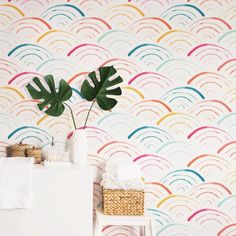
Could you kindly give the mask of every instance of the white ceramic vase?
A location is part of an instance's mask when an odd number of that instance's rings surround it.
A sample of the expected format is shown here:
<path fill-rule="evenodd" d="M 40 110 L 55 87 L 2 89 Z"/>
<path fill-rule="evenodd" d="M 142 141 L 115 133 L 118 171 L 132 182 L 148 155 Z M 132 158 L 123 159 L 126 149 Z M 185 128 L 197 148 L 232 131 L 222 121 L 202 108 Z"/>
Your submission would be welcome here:
<path fill-rule="evenodd" d="M 88 152 L 88 148 L 87 135 L 85 129 L 78 129 L 74 131 L 73 132 L 71 137 L 70 146 L 70 154 L 72 163 L 77 164 L 82 164 L 86 163 L 87 159 Z"/>

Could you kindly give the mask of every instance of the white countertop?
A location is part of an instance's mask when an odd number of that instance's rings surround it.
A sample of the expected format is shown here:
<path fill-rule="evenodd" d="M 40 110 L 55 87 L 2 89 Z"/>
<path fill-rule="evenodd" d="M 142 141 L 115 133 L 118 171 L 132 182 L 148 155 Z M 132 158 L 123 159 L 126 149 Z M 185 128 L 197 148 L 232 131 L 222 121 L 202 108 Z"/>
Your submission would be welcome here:
<path fill-rule="evenodd" d="M 74 165 L 67 167 L 50 167 L 37 164 L 33 166 L 32 177 L 32 187 L 33 205 L 28 209 L 0 210 L 0 235 L 13 236 L 53 236 L 51 235 L 63 236 L 67 235 L 74 236 L 83 235 L 92 236 L 93 197 L 93 171 L 88 164 Z"/>

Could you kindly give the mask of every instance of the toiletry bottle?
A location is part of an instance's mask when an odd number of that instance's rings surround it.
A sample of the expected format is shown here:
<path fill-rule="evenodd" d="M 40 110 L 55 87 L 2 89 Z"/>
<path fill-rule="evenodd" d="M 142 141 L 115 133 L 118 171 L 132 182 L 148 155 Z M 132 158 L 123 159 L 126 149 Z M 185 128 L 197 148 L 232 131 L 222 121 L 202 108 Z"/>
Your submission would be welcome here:
<path fill-rule="evenodd" d="M 58 153 L 59 154 L 56 147 L 55 146 L 54 141 L 54 137 L 52 137 L 52 140 L 51 145 L 47 152 L 47 157 L 45 158 L 49 161 L 57 161 L 58 157 Z"/>

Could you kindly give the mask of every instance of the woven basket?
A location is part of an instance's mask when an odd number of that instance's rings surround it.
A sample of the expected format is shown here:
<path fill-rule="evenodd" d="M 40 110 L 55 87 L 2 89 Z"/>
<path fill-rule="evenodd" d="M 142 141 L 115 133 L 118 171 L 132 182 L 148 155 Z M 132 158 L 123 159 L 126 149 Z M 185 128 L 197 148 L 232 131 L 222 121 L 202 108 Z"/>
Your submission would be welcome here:
<path fill-rule="evenodd" d="M 144 191 L 132 190 L 122 190 L 118 189 L 114 190 L 108 189 L 103 189 L 103 210 L 104 214 L 109 215 L 143 215 L 144 213 Z"/>
<path fill-rule="evenodd" d="M 8 151 L 7 151 L 9 155 L 9 156 L 14 157 L 26 157 L 26 150 L 32 147 L 30 146 L 32 145 L 27 144 L 19 143 L 12 145 L 8 147 Z"/>
<path fill-rule="evenodd" d="M 33 148 L 35 147 L 28 149 L 26 151 L 26 156 L 29 157 L 34 157 L 35 162 L 33 163 L 37 164 L 41 163 L 41 158 L 42 160 L 41 155 L 41 149 L 39 148 Z"/>

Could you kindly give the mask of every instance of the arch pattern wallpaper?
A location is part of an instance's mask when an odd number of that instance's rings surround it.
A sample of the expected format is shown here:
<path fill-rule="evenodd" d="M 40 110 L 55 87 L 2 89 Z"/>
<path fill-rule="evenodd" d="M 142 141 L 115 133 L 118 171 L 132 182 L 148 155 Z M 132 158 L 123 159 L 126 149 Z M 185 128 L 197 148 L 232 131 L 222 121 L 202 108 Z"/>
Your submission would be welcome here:
<path fill-rule="evenodd" d="M 53 74 L 58 80 L 64 78 L 73 88 L 73 96 L 69 102 L 75 113 L 78 126 L 83 125 L 90 103 L 82 99 L 80 95 L 81 85 L 87 74 L 100 66 L 113 65 L 124 80 L 122 87 L 123 94 L 118 99 L 118 105 L 110 112 L 105 112 L 94 106 L 86 129 L 89 140 L 89 162 L 94 170 L 94 206 L 101 205 L 101 189 L 99 185 L 106 161 L 111 158 L 131 159 L 141 166 L 145 181 L 145 209 L 155 216 L 156 236 L 216 236 L 236 236 L 236 0 L 68 0 L 61 1 L 49 0 L 0 0 L 0 148 L 1 156 L 6 156 L 6 146 L 20 141 L 33 144 L 46 150 L 50 145 L 52 135 L 60 148 L 66 146 L 66 137 L 73 129 L 69 111 L 62 116 L 56 118 L 45 115 L 36 108 L 37 101 L 31 99 L 25 87 L 35 75 L 41 78 L 47 74 Z M 125 226 L 106 226 L 103 230 L 103 236 L 113 236 L 117 235 L 134 236 L 140 235 L 138 229 Z"/>

